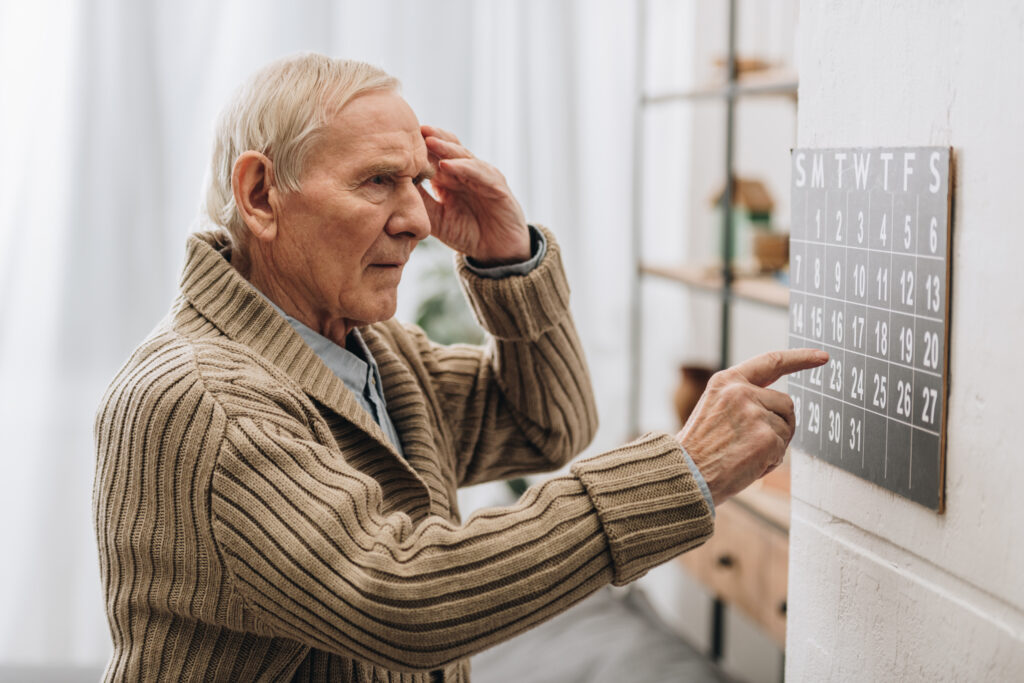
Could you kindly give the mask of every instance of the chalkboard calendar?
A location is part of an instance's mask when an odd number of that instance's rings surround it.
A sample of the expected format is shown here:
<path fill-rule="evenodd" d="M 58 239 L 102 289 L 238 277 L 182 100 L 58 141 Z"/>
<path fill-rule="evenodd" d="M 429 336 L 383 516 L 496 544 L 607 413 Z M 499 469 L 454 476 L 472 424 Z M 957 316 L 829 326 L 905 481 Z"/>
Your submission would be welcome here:
<path fill-rule="evenodd" d="M 790 254 L 790 347 L 824 348 L 831 356 L 827 366 L 791 375 L 788 386 L 798 418 L 792 446 L 937 511 L 943 510 L 948 341 L 951 153 L 948 147 L 870 149 L 796 149 L 792 155 L 792 220 Z"/>

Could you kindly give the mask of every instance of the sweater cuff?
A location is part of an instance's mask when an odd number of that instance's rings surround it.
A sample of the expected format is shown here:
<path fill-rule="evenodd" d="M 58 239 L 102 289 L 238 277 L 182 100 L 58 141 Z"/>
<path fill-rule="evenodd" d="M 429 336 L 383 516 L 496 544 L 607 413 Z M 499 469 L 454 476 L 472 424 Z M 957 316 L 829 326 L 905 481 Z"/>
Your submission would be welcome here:
<path fill-rule="evenodd" d="M 466 257 L 465 262 L 469 271 L 481 277 L 493 279 L 497 279 L 513 275 L 528 275 L 542 260 L 547 248 L 547 241 L 542 232 L 532 225 L 528 225 L 530 239 L 531 257 L 524 262 L 495 266 L 482 266 L 475 263 L 472 258 Z"/>
<path fill-rule="evenodd" d="M 457 270 L 465 292 L 480 324 L 496 338 L 504 340 L 535 340 L 548 330 L 563 321 L 569 314 L 569 289 L 561 259 L 560 250 L 551 231 L 538 226 L 547 243 L 547 248 L 536 268 L 526 275 L 511 275 L 498 279 L 485 278 L 473 272 L 461 254 L 456 257 Z"/>
<path fill-rule="evenodd" d="M 704 542 L 713 533 L 714 525 L 711 511 L 688 465 L 680 445 L 669 434 L 650 433 L 629 444 L 573 465 L 572 471 L 582 482 L 595 507 L 607 538 L 614 566 L 614 584 L 623 585 L 641 577 L 650 569 Z"/>
<path fill-rule="evenodd" d="M 711 492 L 705 479 L 691 456 L 685 448 L 682 448 L 682 452 L 685 457 L 688 466 L 697 483 L 699 488 L 709 507 L 713 518 L 715 517 L 716 511 Z"/>

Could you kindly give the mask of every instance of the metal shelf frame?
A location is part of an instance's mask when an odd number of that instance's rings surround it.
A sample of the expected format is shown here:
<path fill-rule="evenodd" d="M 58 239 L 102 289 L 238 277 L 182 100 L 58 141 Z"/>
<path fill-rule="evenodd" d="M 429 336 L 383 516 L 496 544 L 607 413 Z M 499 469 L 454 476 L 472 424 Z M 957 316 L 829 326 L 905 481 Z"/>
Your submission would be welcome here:
<path fill-rule="evenodd" d="M 788 75 L 757 79 L 738 77 L 736 34 L 737 0 L 728 0 L 726 79 L 724 83 L 680 92 L 650 93 L 645 92 L 647 28 L 647 0 L 637 0 L 637 25 L 632 171 L 632 237 L 630 245 L 633 267 L 630 297 L 630 344 L 631 374 L 628 425 L 631 436 L 639 434 L 642 366 L 641 343 L 643 320 L 642 281 L 645 276 L 666 278 L 686 286 L 720 293 L 720 331 L 719 364 L 722 369 L 730 365 L 731 312 L 733 301 L 738 298 L 778 308 L 785 308 L 788 294 L 781 284 L 752 283 L 750 278 L 737 278 L 733 263 L 733 206 L 735 171 L 735 108 L 740 97 L 781 96 L 796 98 L 798 85 L 795 77 Z M 643 202 L 643 171 L 645 132 L 645 110 L 649 107 L 681 102 L 711 99 L 725 103 L 725 136 L 723 147 L 725 171 L 722 218 L 721 265 L 719 273 L 711 276 L 693 267 L 659 267 L 642 263 L 644 211 Z M 712 604 L 709 657 L 716 662 L 723 656 L 725 603 L 716 597 Z"/>
<path fill-rule="evenodd" d="M 737 0 L 728 0 L 726 79 L 723 83 L 679 92 L 646 93 L 647 0 L 638 0 L 637 5 L 637 34 L 635 64 L 635 86 L 632 170 L 632 237 L 630 246 L 633 266 L 630 297 L 631 338 L 630 343 L 631 375 L 628 424 L 629 435 L 639 434 L 641 389 L 643 305 L 640 285 L 646 275 L 676 280 L 680 285 L 721 292 L 719 366 L 726 369 L 731 363 L 731 311 L 733 300 L 742 299 L 777 307 L 786 305 L 776 286 L 761 287 L 762 283 L 738 279 L 734 267 L 733 212 L 727 208 L 733 205 L 735 173 L 735 112 L 738 99 L 747 97 L 780 96 L 797 98 L 798 80 L 791 74 L 776 74 L 765 77 L 739 77 L 737 65 L 736 24 Z M 644 115 L 647 108 L 674 103 L 709 99 L 723 102 L 725 106 L 725 132 L 723 148 L 725 170 L 721 232 L 721 265 L 719 275 L 713 279 L 673 275 L 670 271 L 685 271 L 689 268 L 666 268 L 643 263 L 641 259 L 644 220 L 643 193 L 643 151 L 646 132 Z"/>

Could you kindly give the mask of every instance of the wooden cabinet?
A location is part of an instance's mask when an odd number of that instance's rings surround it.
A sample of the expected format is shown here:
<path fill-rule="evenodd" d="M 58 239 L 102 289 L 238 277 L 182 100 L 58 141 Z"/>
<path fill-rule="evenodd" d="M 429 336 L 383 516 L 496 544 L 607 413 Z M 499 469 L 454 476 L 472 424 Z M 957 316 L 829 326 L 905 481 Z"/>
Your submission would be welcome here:
<path fill-rule="evenodd" d="M 789 500 L 787 492 L 764 485 L 757 485 L 718 507 L 715 533 L 704 546 L 679 557 L 678 561 L 718 599 L 739 609 L 768 633 L 780 646 L 784 648 L 786 627 L 786 601 L 788 570 L 788 552 Z"/>

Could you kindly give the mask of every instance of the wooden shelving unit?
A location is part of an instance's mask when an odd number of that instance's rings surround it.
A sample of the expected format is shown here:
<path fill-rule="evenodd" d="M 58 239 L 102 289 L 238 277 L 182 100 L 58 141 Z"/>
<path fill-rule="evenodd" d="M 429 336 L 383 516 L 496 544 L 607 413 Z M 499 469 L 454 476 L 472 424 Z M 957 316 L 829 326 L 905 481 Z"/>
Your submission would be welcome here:
<path fill-rule="evenodd" d="M 732 207 L 735 190 L 735 110 L 738 99 L 753 97 L 785 97 L 796 101 L 799 81 L 793 72 L 779 67 L 740 75 L 736 50 L 736 0 L 728 1 L 728 49 L 723 65 L 725 73 L 724 81 L 687 90 L 655 93 L 645 91 L 647 4 L 645 0 L 639 0 L 637 23 L 640 33 L 637 40 L 636 73 L 637 92 L 635 100 L 633 142 L 633 211 L 632 250 L 634 270 L 631 286 L 631 377 L 641 377 L 641 338 L 643 325 L 641 282 L 645 277 L 657 277 L 676 282 L 683 286 L 718 294 L 721 301 L 719 366 L 725 368 L 731 364 L 730 349 L 731 309 L 734 300 L 743 300 L 780 308 L 788 308 L 788 288 L 770 277 L 751 273 L 734 263 L 733 226 L 733 210 L 721 210 L 721 252 L 718 266 L 683 264 L 654 264 L 641 262 L 642 233 L 644 220 L 642 203 L 643 183 L 644 114 L 648 108 L 686 101 L 713 100 L 723 102 L 725 111 L 724 168 L 722 207 Z M 636 380 L 631 385 L 629 428 L 631 434 L 639 433 L 640 382 Z"/>
<path fill-rule="evenodd" d="M 782 70 L 768 70 L 738 76 L 735 82 L 712 83 L 690 90 L 647 94 L 642 96 L 644 105 L 653 105 L 692 100 L 709 99 L 720 99 L 732 97 L 771 96 L 784 95 L 796 99 L 798 82 L 795 74 Z"/>
<path fill-rule="evenodd" d="M 736 0 L 728 0 L 728 50 L 724 62 L 725 80 L 683 91 L 645 93 L 646 1 L 638 2 L 638 42 L 634 127 L 632 252 L 635 270 L 632 285 L 631 346 L 632 376 L 629 425 L 632 434 L 640 428 L 642 306 L 641 283 L 644 278 L 660 278 L 720 298 L 720 368 L 730 366 L 730 323 L 733 302 L 746 301 L 785 311 L 789 302 L 788 285 L 734 261 L 732 201 L 735 195 L 735 107 L 741 97 L 783 97 L 796 102 L 798 85 L 795 73 L 771 69 L 739 76 L 736 48 Z M 674 103 L 705 100 L 723 102 L 725 114 L 724 163 L 723 186 L 721 220 L 721 251 L 716 264 L 671 264 L 642 262 L 643 226 L 644 113 L 649 108 Z M 762 627 L 781 648 L 785 640 L 789 513 L 788 467 L 770 475 L 785 485 L 776 487 L 763 481 L 724 504 L 718 512 L 715 535 L 701 548 L 681 556 L 679 562 L 714 595 L 710 633 L 710 656 L 714 661 L 722 658 L 724 613 L 727 604 L 741 610 Z"/>
<path fill-rule="evenodd" d="M 724 296 L 728 295 L 734 298 L 783 309 L 789 308 L 789 288 L 770 275 L 754 274 L 745 274 L 734 269 L 731 287 L 727 293 L 725 289 L 721 266 L 705 266 L 685 265 L 669 266 L 641 263 L 639 269 L 641 274 L 670 280 L 691 287 Z"/>

